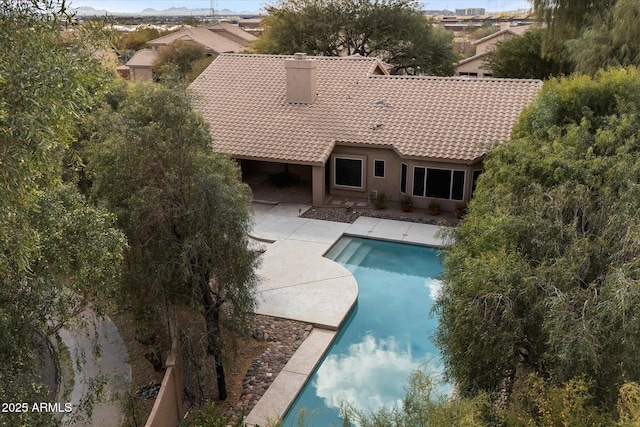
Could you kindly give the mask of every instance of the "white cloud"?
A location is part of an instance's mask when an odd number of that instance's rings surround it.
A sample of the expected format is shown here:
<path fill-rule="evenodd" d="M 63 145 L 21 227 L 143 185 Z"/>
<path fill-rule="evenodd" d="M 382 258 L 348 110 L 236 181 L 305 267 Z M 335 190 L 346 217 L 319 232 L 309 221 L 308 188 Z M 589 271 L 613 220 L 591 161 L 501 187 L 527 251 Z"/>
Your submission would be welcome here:
<path fill-rule="evenodd" d="M 425 286 L 429 289 L 431 298 L 434 302 L 439 298 L 441 291 L 442 286 L 442 282 L 440 280 L 432 278 L 427 278 L 425 281 Z"/>
<path fill-rule="evenodd" d="M 318 370 L 314 384 L 317 389 L 317 395 L 323 399 L 326 406 L 340 409 L 341 403 L 346 402 L 362 410 L 375 410 L 382 406 L 401 405 L 405 394 L 406 381 L 412 372 L 420 368 L 425 360 L 413 359 L 410 348 L 402 350 L 393 337 L 386 339 L 378 339 L 367 333 L 362 342 L 350 345 L 347 355 L 329 355 Z"/>

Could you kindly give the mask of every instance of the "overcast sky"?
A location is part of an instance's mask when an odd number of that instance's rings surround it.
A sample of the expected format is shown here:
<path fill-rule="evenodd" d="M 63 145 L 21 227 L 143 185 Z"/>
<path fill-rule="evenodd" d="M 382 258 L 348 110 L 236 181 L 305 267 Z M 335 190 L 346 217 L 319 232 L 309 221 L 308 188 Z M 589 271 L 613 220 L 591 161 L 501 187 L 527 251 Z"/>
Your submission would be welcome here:
<path fill-rule="evenodd" d="M 211 0 L 70 0 L 71 7 L 90 6 L 99 10 L 103 9 L 112 12 L 139 12 L 146 8 L 152 8 L 156 10 L 161 10 L 173 7 L 206 8 L 211 8 Z M 485 8 L 487 12 L 506 11 L 521 9 L 528 9 L 530 5 L 529 1 L 505 0 L 456 0 L 442 1 L 432 0 L 421 2 L 425 9 L 447 9 L 451 10 L 465 8 Z M 227 9 L 238 12 L 243 11 L 258 11 L 266 5 L 277 3 L 277 0 L 213 0 L 213 7 L 220 10 Z"/>

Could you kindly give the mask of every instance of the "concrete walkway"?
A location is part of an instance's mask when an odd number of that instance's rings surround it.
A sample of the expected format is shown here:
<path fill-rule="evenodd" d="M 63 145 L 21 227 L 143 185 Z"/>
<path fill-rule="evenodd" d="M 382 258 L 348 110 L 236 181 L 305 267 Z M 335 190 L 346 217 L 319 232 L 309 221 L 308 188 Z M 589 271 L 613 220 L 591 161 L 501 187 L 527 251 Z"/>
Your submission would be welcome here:
<path fill-rule="evenodd" d="M 126 347 L 113 322 L 107 316 L 103 319 L 96 318 L 94 311 L 88 310 L 80 315 L 80 321 L 77 327 L 62 329 L 59 333 L 62 342 L 67 348 L 70 355 L 73 372 L 73 387 L 66 391 L 65 402 L 71 403 L 73 407 L 73 412 L 64 416 L 62 420 L 64 425 L 76 426 L 117 427 L 121 426 L 124 420 L 122 398 L 128 390 L 131 379 L 131 368 L 129 364 Z M 95 397 L 93 384 L 104 384 L 102 397 L 94 402 L 91 416 L 87 416 L 86 401 Z M 100 351 L 95 351 L 97 343 Z"/>
<path fill-rule="evenodd" d="M 283 416 L 331 344 L 339 328 L 348 316 L 357 299 L 357 284 L 350 272 L 340 265 L 323 257 L 324 253 L 342 236 L 346 235 L 432 246 L 442 246 L 443 242 L 435 236 L 441 227 L 430 225 L 364 217 L 358 218 L 353 224 L 349 224 L 300 218 L 300 214 L 308 209 L 309 205 L 293 203 L 284 203 L 276 205 L 254 203 L 254 218 L 256 223 L 251 236 L 267 242 L 263 247 L 262 264 L 258 273 L 263 281 L 259 284 L 257 313 L 307 322 L 316 326 L 284 368 L 245 420 L 246 424 L 262 426 Z"/>

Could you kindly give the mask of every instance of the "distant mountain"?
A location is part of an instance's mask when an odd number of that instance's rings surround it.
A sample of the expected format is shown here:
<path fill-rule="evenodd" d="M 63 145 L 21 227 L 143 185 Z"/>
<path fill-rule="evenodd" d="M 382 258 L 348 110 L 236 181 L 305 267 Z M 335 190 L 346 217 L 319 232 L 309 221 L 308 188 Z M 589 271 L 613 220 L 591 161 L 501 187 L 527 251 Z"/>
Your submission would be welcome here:
<path fill-rule="evenodd" d="M 139 12 L 113 12 L 103 9 L 94 9 L 93 7 L 85 6 L 81 6 L 77 8 L 71 8 L 71 10 L 75 12 L 77 16 L 103 16 L 107 15 L 118 16 L 205 16 L 210 15 L 210 9 L 206 8 L 196 8 L 192 9 L 184 7 L 172 7 L 168 9 L 160 10 L 156 10 L 152 8 L 147 8 Z M 245 11 L 237 12 L 226 9 L 216 11 L 216 15 L 228 16 L 230 15 L 235 16 L 258 15 L 259 11 Z"/>

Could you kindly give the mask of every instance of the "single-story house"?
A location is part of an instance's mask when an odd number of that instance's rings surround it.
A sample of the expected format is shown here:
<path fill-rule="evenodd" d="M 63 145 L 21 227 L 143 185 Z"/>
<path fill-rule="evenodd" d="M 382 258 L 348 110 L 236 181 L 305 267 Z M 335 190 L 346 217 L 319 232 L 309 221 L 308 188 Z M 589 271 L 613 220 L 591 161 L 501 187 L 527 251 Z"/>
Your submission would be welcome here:
<path fill-rule="evenodd" d="M 253 35 L 257 36 L 261 35 L 263 31 L 262 24 L 262 17 L 256 18 L 244 18 L 238 20 L 238 26 L 247 32 Z"/>
<path fill-rule="evenodd" d="M 157 50 L 147 48 L 136 51 L 134 55 L 129 60 L 125 65 L 129 70 L 128 76 L 133 79 L 140 80 L 151 80 L 153 77 L 152 66 L 157 57 Z M 125 70 L 123 66 L 120 70 L 121 76 Z"/>
<path fill-rule="evenodd" d="M 471 43 L 476 49 L 475 55 L 460 61 L 455 66 L 455 72 L 456 76 L 478 77 L 492 77 L 492 71 L 486 67 L 487 56 L 493 48 L 494 49 L 499 42 L 510 39 L 514 37 L 521 37 L 532 25 L 515 26 L 511 26 L 508 21 L 502 25 L 500 30 L 481 39 L 475 41 Z"/>
<path fill-rule="evenodd" d="M 234 25 L 227 23 L 220 23 L 207 27 L 201 27 L 185 28 L 181 30 L 149 41 L 148 45 L 155 50 L 179 40 L 195 42 L 203 46 L 207 54 L 216 55 L 222 53 L 229 53 L 242 51 L 248 43 L 257 40 L 257 38 Z"/>
<path fill-rule="evenodd" d="M 190 86 L 194 99 L 194 107 L 203 114 L 210 127 L 213 151 L 228 154 L 240 162 L 241 166 L 273 173 L 288 170 L 311 182 L 312 201 L 316 205 L 322 205 L 330 195 L 367 198 L 374 192 L 385 192 L 390 201 L 398 201 L 402 195 L 412 195 L 415 207 L 426 207 L 435 200 L 443 210 L 453 210 L 456 205 L 469 200 L 476 180 L 482 169 L 482 160 L 491 145 L 507 139 L 521 110 L 533 100 L 542 84 L 537 80 L 495 79 L 471 79 L 389 75 L 382 63 L 374 58 L 357 56 L 343 57 L 309 57 L 304 54 L 289 56 L 222 54 Z"/>
<path fill-rule="evenodd" d="M 135 79 L 148 80 L 153 78 L 152 68 L 161 47 L 166 46 L 178 40 L 194 42 L 203 46 L 207 55 L 217 55 L 221 53 L 231 53 L 240 52 L 245 49 L 247 45 L 258 39 L 253 35 L 248 33 L 236 25 L 225 22 L 221 22 L 207 27 L 189 27 L 152 40 L 148 42 L 149 48 L 137 51 L 134 55 L 126 64 L 130 71 L 130 77 Z M 121 75 L 125 74 L 125 69 L 119 70 Z"/>

